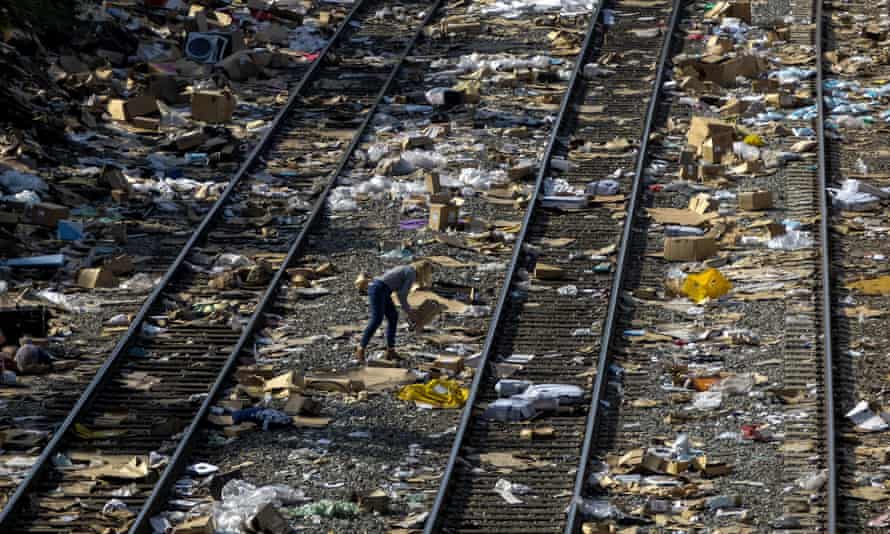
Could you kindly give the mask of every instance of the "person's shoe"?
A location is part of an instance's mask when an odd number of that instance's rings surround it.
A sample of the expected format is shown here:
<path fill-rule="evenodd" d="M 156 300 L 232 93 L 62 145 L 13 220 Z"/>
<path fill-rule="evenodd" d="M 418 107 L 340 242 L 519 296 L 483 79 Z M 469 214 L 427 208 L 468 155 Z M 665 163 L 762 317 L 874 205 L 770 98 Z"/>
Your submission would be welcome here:
<path fill-rule="evenodd" d="M 364 363 L 366 359 L 365 354 L 365 349 L 362 347 L 357 347 L 355 353 L 355 360 L 356 360 L 360 363 Z"/>
<path fill-rule="evenodd" d="M 397 352 L 394 348 L 387 348 L 385 354 L 385 358 L 389 360 L 401 360 L 401 358 Z"/>

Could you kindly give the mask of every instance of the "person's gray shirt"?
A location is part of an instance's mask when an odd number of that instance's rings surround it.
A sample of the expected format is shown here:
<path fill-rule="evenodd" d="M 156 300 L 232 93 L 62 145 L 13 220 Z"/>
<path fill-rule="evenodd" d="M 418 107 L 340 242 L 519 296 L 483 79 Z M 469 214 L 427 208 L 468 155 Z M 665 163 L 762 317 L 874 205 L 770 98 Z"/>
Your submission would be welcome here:
<path fill-rule="evenodd" d="M 412 309 L 407 299 L 412 286 L 415 282 L 417 273 L 414 267 L 410 265 L 405 265 L 390 269 L 374 279 L 381 281 L 393 291 L 397 293 L 399 301 L 401 306 L 406 312 L 410 312 Z"/>

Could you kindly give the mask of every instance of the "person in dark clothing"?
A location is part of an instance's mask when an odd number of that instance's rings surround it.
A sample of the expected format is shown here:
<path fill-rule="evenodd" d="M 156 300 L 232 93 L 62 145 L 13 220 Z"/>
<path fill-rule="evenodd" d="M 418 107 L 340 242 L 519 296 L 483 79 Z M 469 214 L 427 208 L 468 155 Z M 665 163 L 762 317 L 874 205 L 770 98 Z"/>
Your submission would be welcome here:
<path fill-rule="evenodd" d="M 386 359 L 398 359 L 395 349 L 398 312 L 391 298 L 392 292 L 396 293 L 401 307 L 407 313 L 410 320 L 414 321 L 414 311 L 407 299 L 413 285 L 417 282 L 422 288 L 431 285 L 432 273 L 432 264 L 426 261 L 420 261 L 407 265 L 393 268 L 372 280 L 368 287 L 368 293 L 371 316 L 355 355 L 356 359 L 361 362 L 365 361 L 366 355 L 366 348 L 385 317 L 387 323 L 386 332 Z"/>

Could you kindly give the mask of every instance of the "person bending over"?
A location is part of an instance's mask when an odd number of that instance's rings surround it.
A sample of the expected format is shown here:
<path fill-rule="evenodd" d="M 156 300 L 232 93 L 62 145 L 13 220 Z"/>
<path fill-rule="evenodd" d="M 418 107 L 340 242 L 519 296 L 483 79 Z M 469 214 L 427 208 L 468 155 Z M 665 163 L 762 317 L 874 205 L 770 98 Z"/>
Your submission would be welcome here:
<path fill-rule="evenodd" d="M 415 322 L 415 312 L 408 302 L 408 296 L 412 286 L 416 283 L 421 287 L 428 287 L 432 281 L 432 263 L 425 261 L 418 261 L 407 265 L 400 266 L 390 269 L 372 280 L 367 289 L 368 293 L 370 312 L 370 318 L 367 326 L 362 336 L 360 345 L 356 350 L 355 358 L 360 362 L 364 362 L 366 349 L 371 339 L 385 318 L 387 323 L 386 332 L 386 359 L 398 359 L 395 349 L 398 312 L 391 298 L 393 291 L 397 294 L 400 305 L 408 316 L 410 321 Z"/>

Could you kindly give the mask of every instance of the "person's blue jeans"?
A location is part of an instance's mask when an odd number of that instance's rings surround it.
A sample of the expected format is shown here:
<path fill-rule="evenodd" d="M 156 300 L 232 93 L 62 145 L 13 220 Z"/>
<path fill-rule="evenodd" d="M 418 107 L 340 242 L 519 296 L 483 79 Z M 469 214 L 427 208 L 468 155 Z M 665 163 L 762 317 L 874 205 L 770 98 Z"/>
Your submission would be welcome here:
<path fill-rule="evenodd" d="M 371 315 L 367 326 L 363 334 L 360 347 L 365 348 L 368 344 L 385 317 L 387 322 L 386 331 L 386 340 L 387 348 L 395 348 L 396 333 L 398 318 L 398 312 L 392 301 L 391 296 L 392 291 L 386 284 L 379 280 L 375 280 L 369 285 L 368 290 L 369 302 Z"/>

